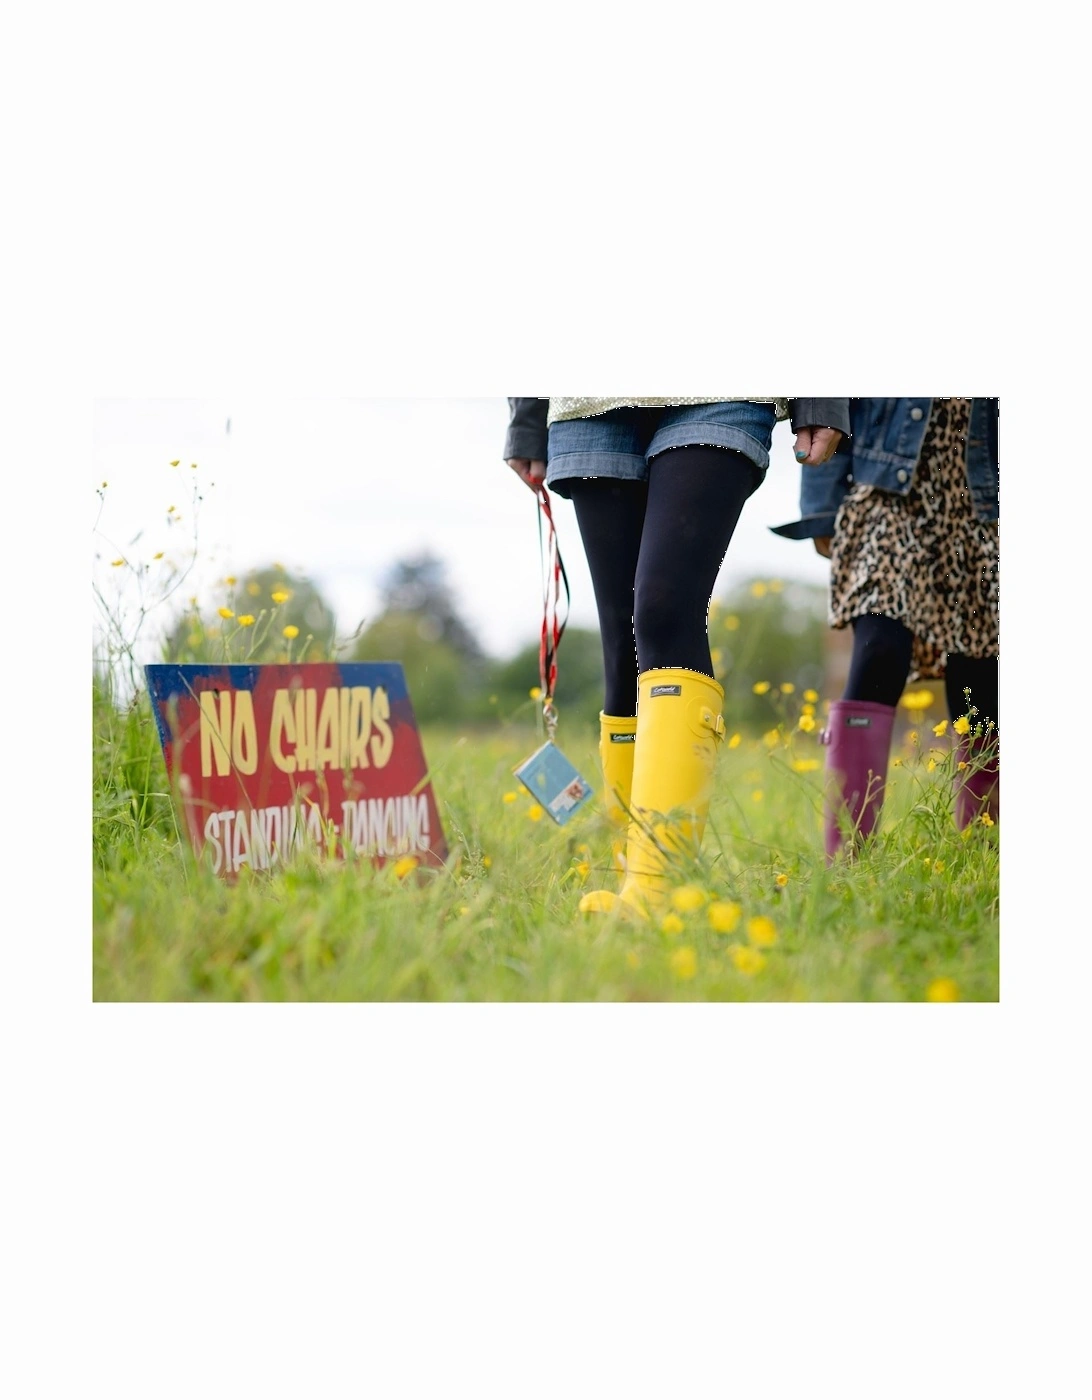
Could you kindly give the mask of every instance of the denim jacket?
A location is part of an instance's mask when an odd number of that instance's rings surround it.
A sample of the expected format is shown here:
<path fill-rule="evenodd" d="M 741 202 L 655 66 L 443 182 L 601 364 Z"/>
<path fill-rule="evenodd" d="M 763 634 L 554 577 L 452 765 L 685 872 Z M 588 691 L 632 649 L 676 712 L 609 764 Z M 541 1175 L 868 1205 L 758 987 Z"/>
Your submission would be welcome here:
<path fill-rule="evenodd" d="M 909 493 L 917 467 L 933 402 L 931 398 L 854 398 L 850 400 L 851 433 L 828 463 L 818 467 L 802 466 L 801 519 L 772 528 L 773 532 L 793 540 L 833 536 L 836 514 L 851 484 L 858 481 L 903 496 Z M 998 398 L 973 398 L 966 454 L 966 474 L 974 513 L 981 521 L 996 521 L 999 516 L 999 476 L 998 453 L 999 402 Z"/>
<path fill-rule="evenodd" d="M 547 460 L 547 432 L 548 398 L 509 398 L 510 420 L 503 453 L 504 459 L 519 458 Z M 844 434 L 849 431 L 849 400 L 845 398 L 789 398 L 792 431 L 806 427 L 833 427 Z"/>

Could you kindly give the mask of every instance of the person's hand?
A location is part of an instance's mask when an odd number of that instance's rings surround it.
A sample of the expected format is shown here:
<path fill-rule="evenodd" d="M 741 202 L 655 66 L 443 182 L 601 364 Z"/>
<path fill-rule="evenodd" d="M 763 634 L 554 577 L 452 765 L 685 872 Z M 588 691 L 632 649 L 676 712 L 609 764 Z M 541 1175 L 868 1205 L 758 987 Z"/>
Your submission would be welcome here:
<path fill-rule="evenodd" d="M 806 466 L 817 466 L 826 463 L 834 454 L 842 438 L 841 431 L 826 427 L 803 427 L 795 435 L 795 455 L 798 462 Z"/>
<path fill-rule="evenodd" d="M 508 460 L 508 464 L 536 495 L 546 476 L 546 461 L 535 459 L 513 458 Z"/>
<path fill-rule="evenodd" d="M 817 553 L 827 559 L 831 559 L 831 537 L 816 537 L 813 542 Z"/>

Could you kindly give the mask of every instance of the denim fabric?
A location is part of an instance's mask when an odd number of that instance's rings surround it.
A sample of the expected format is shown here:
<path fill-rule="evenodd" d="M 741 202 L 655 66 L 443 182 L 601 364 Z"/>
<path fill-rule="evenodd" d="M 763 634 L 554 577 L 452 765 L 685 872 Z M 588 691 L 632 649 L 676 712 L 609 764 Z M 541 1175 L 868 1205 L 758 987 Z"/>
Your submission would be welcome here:
<path fill-rule="evenodd" d="M 903 496 L 909 493 L 915 474 L 933 402 L 932 398 L 855 398 L 850 401 L 852 435 L 823 467 L 802 467 L 801 519 L 772 529 L 776 533 L 792 539 L 828 537 L 833 534 L 835 516 L 851 483 L 860 482 Z M 998 398 L 974 398 L 972 406 L 966 456 L 967 481 L 975 514 L 982 521 L 996 521 L 999 515 Z"/>
<path fill-rule="evenodd" d="M 570 495 L 569 483 L 576 478 L 609 478 L 640 481 L 647 480 L 650 460 L 671 448 L 709 445 L 740 452 L 759 469 L 759 483 L 764 478 L 775 419 L 775 405 L 742 400 L 659 408 L 623 407 L 593 417 L 565 420 L 549 425 L 546 485 L 559 496 Z"/>

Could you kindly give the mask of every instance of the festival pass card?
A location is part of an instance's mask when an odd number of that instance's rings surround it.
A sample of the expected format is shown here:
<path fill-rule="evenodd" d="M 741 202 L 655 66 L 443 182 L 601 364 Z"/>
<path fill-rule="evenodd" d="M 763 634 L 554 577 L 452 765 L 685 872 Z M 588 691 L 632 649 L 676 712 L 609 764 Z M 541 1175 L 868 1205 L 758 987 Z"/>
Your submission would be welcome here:
<path fill-rule="evenodd" d="M 552 741 L 548 741 L 528 759 L 514 770 L 515 775 L 536 800 L 559 825 L 565 825 L 574 814 L 592 795 L 593 791 L 589 784 Z"/>

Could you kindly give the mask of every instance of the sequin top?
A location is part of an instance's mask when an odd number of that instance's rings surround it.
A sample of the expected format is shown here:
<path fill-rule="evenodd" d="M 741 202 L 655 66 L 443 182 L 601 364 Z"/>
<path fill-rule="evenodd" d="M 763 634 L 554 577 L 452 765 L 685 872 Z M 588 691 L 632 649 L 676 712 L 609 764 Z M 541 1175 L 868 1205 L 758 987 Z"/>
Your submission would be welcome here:
<path fill-rule="evenodd" d="M 620 407 L 638 406 L 643 407 L 662 407 L 721 402 L 744 401 L 759 403 L 772 403 L 775 407 L 775 416 L 778 421 L 789 417 L 789 398 L 758 398 L 694 397 L 660 398 L 639 397 L 633 398 L 561 397 L 549 399 L 547 424 L 564 420 L 596 416 Z"/>

